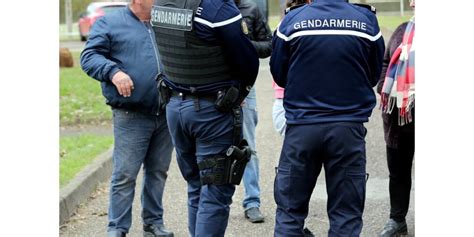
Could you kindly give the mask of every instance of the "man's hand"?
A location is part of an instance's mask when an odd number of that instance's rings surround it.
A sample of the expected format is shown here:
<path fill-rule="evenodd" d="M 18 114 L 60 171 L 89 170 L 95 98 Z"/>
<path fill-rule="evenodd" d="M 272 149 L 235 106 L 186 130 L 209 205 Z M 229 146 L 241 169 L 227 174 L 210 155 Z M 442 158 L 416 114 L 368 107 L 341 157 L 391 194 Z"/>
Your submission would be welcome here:
<path fill-rule="evenodd" d="M 128 97 L 130 96 L 132 91 L 134 88 L 133 82 L 129 76 L 125 73 L 121 71 L 119 71 L 113 76 L 112 81 L 112 82 L 116 87 L 120 95 L 125 96 L 123 97 Z"/>

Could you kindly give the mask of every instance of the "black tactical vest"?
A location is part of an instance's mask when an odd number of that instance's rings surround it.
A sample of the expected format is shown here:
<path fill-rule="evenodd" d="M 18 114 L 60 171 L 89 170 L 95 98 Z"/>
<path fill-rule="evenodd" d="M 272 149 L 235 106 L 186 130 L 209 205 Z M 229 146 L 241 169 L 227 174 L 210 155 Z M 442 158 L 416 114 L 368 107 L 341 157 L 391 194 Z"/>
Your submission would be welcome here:
<path fill-rule="evenodd" d="M 202 0 L 155 0 L 153 5 L 151 23 L 152 23 L 161 59 L 164 66 L 164 73 L 170 81 L 181 84 L 196 85 L 202 85 L 227 80 L 231 80 L 231 70 L 224 57 L 222 46 L 218 45 L 213 45 L 197 37 L 193 25 L 195 13 Z"/>

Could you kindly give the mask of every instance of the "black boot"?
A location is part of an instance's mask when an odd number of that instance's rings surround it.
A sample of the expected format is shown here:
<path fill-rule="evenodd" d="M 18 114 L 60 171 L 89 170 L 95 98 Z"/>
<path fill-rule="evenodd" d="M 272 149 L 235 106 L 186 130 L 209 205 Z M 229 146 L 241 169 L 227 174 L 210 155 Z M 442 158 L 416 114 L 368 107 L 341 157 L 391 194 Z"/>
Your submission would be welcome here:
<path fill-rule="evenodd" d="M 152 224 L 150 225 L 143 225 L 143 236 L 146 237 L 173 237 L 174 235 L 174 233 L 166 229 L 163 224 Z"/>
<path fill-rule="evenodd" d="M 395 220 L 391 219 L 389 219 L 385 225 L 383 229 L 379 235 L 379 237 L 395 237 L 404 236 L 408 234 L 407 230 L 407 226 L 406 221 L 400 222 L 396 222 Z"/>

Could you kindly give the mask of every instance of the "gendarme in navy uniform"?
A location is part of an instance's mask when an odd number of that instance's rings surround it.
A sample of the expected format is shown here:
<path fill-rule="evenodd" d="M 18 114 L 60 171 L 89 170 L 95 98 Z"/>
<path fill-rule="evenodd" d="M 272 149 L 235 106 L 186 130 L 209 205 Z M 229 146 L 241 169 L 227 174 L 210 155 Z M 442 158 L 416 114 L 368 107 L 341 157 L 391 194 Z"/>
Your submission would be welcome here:
<path fill-rule="evenodd" d="M 365 140 L 366 130 L 362 123 L 367 122 L 376 103 L 376 98 L 372 87 L 376 85 L 381 71 L 384 48 L 384 43 L 373 8 L 351 4 L 344 0 L 315 0 L 310 4 L 301 6 L 289 11 L 275 32 L 273 39 L 273 52 L 270 62 L 272 75 L 278 85 L 285 88 L 284 103 L 288 125 L 279 163 L 278 172 L 275 182 L 275 198 L 277 205 L 275 236 L 303 236 L 304 221 L 308 213 L 308 204 L 318 176 L 324 165 L 328 198 L 327 208 L 330 222 L 329 236 L 359 236 L 362 228 L 362 214 L 364 210 L 366 173 Z"/>
<path fill-rule="evenodd" d="M 173 143 L 176 149 L 179 168 L 188 185 L 188 227 L 190 236 L 224 236 L 235 186 L 240 183 L 246 164 L 250 158 L 251 150 L 242 139 L 242 120 L 240 104 L 248 94 L 256 79 L 259 64 L 256 50 L 243 31 L 242 17 L 233 0 L 155 0 L 151 14 L 156 38 L 164 69 L 164 73 L 158 77 L 161 94 L 170 94 L 170 98 L 162 97 L 161 100 L 165 102 L 168 124 Z"/>

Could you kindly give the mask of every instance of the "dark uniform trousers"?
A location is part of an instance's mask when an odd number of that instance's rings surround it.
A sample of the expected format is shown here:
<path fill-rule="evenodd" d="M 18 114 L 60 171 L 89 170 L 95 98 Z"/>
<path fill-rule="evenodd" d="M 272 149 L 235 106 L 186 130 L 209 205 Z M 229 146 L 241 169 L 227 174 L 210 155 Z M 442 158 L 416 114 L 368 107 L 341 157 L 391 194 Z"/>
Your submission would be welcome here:
<path fill-rule="evenodd" d="M 304 222 L 308 214 L 308 207 L 310 198 L 323 165 L 325 170 L 326 187 L 328 195 L 327 210 L 330 222 L 329 236 L 347 237 L 352 236 L 359 236 L 362 228 L 362 215 L 364 207 L 366 187 L 366 160 L 365 141 L 366 129 L 362 123 L 342 122 L 325 123 L 302 125 L 288 125 L 274 185 L 274 197 L 277 204 L 275 232 L 275 236 L 289 237 L 298 236 L 304 236 L 303 232 Z"/>
<path fill-rule="evenodd" d="M 201 99 L 189 98 L 178 96 L 172 96 L 166 108 L 168 126 L 171 134 L 172 140 L 176 150 L 178 164 L 181 172 L 188 184 L 188 227 L 190 236 L 224 236 L 225 231 L 228 222 L 230 207 L 235 190 L 235 186 L 230 184 L 222 185 L 201 185 L 200 176 L 208 172 L 209 170 L 199 171 L 197 163 L 220 154 L 225 154 L 225 152 L 233 143 L 233 118 L 232 113 L 222 113 L 216 110 L 214 102 L 209 99 Z"/>

